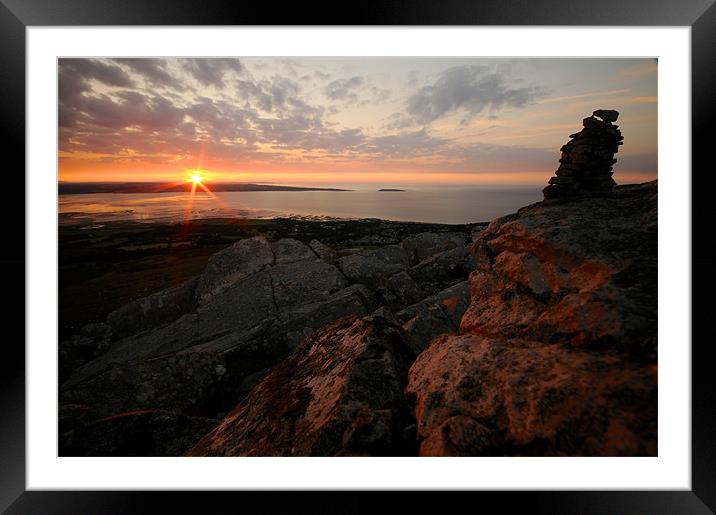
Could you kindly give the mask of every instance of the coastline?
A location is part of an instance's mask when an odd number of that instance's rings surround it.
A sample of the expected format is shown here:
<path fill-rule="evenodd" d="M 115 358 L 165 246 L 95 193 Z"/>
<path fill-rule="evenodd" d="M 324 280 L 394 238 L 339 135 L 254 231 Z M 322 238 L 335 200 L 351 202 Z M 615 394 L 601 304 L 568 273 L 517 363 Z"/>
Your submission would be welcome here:
<path fill-rule="evenodd" d="M 87 195 L 60 195 L 58 199 L 60 225 L 89 223 L 98 224 L 116 220 L 169 223 L 190 219 L 221 218 L 261 219 L 288 218 L 311 220 L 357 220 L 368 218 L 408 222 L 458 224 L 487 221 L 509 213 L 541 199 L 539 187 L 521 187 L 507 190 L 476 189 L 472 190 L 448 189 L 413 190 L 393 193 L 370 190 L 355 190 L 342 192 L 306 191 L 222 192 L 210 195 L 206 191 L 193 196 L 188 192 L 162 193 L 102 193 Z"/>
<path fill-rule="evenodd" d="M 190 182 L 172 183 L 150 182 L 66 182 L 58 182 L 58 195 L 92 194 L 101 193 L 116 193 L 120 194 L 135 193 L 165 193 L 188 192 L 197 187 Z M 247 183 L 226 183 L 218 182 L 210 184 L 212 191 L 217 192 L 279 191 L 326 191 L 333 192 L 352 191 L 348 189 L 313 187 L 301 187 L 269 184 Z"/>

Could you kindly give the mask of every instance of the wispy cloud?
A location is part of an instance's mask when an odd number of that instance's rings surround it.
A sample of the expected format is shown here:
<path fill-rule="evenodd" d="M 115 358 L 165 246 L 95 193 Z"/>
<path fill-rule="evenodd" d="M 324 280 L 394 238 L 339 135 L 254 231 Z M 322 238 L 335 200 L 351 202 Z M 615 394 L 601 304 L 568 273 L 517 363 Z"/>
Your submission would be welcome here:
<path fill-rule="evenodd" d="M 555 97 L 539 99 L 535 102 L 542 104 L 546 104 L 555 103 L 587 98 L 595 98 L 626 93 L 630 92 L 630 89 L 614 89 L 616 90 L 587 92 L 579 94 L 573 95 Z"/>
<path fill-rule="evenodd" d="M 622 78 L 635 79 L 651 75 L 656 75 L 658 68 L 657 60 L 648 59 L 625 68 L 618 72 L 618 76 Z"/>
<path fill-rule="evenodd" d="M 636 96 L 625 99 L 624 103 L 629 104 L 655 104 L 659 101 L 657 96 Z"/>

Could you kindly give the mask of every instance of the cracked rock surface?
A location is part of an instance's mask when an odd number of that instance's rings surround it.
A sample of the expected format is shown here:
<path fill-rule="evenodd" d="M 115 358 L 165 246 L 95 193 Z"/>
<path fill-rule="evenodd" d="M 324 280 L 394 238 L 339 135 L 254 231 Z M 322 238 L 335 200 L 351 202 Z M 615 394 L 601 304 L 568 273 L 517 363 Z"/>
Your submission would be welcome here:
<path fill-rule="evenodd" d="M 98 418 L 152 409 L 216 422 L 249 392 L 272 368 L 321 327 L 347 316 L 364 316 L 385 305 L 397 311 L 433 295 L 444 286 L 465 280 L 438 267 L 432 275 L 418 262 L 430 252 L 443 253 L 455 250 L 455 269 L 465 265 L 461 260 L 467 252 L 468 232 L 436 234 L 418 234 L 396 244 L 335 248 L 313 239 L 308 245 L 292 237 L 272 241 L 263 236 L 245 238 L 212 256 L 201 275 L 175 287 L 125 305 L 110 314 L 104 326 L 82 328 L 84 332 L 73 339 L 71 350 L 86 352 L 60 387 L 61 405 L 81 406 Z M 61 442 L 77 442 L 71 430 Z"/>

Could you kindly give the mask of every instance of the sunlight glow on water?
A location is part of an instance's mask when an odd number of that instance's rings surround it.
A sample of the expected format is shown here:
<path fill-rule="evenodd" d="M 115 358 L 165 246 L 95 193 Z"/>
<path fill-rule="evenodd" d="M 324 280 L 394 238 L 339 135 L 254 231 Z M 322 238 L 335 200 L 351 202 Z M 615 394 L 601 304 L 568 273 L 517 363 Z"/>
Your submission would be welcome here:
<path fill-rule="evenodd" d="M 289 217 L 327 219 L 332 218 L 376 218 L 390 220 L 457 224 L 488 221 L 513 212 L 521 207 L 542 200 L 540 188 L 524 189 L 455 190 L 394 192 L 360 191 L 331 192 L 319 191 L 219 192 L 215 199 L 204 193 L 196 193 L 190 211 L 186 210 L 190 193 L 103 194 L 63 195 L 59 197 L 60 224 L 97 223 L 113 221 L 174 222 L 184 219 L 217 218 L 264 218 Z"/>

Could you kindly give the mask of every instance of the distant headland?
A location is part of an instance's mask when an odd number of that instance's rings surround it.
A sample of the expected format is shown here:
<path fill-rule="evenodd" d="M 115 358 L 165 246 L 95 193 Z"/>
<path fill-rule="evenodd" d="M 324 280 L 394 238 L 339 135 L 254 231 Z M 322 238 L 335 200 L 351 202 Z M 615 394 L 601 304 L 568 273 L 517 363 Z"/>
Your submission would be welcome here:
<path fill-rule="evenodd" d="M 192 182 L 186 182 L 178 184 L 174 183 L 148 182 L 59 182 L 58 191 L 59 195 L 76 194 L 109 193 L 152 193 L 175 192 L 189 192 L 192 188 Z M 222 183 L 212 182 L 208 184 L 212 192 L 238 192 L 261 191 L 352 191 L 346 189 L 309 187 L 301 187 L 267 184 L 241 183 Z"/>
<path fill-rule="evenodd" d="M 407 191 L 403 189 L 387 188 L 383 188 L 378 190 L 380 192 L 402 192 Z"/>

